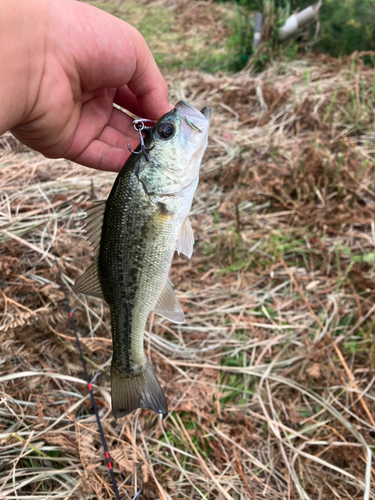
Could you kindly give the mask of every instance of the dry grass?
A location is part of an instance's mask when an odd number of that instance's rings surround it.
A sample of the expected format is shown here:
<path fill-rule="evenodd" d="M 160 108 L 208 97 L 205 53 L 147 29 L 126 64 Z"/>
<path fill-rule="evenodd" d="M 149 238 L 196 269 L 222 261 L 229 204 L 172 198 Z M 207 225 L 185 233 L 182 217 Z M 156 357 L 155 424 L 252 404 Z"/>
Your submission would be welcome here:
<path fill-rule="evenodd" d="M 91 375 L 103 374 L 95 383 L 96 397 L 113 461 L 121 498 L 130 498 L 142 487 L 144 499 L 305 499 L 318 500 L 375 498 L 375 484 L 371 453 L 375 446 L 375 333 L 375 269 L 374 74 L 355 61 L 340 65 L 335 61 L 310 60 L 275 66 L 256 78 L 244 73 L 233 77 L 188 72 L 168 75 L 172 102 L 183 98 L 198 106 L 211 105 L 213 113 L 211 137 L 191 215 L 196 242 L 192 260 L 176 258 L 170 273 L 186 316 L 186 324 L 176 327 L 159 318 L 151 319 L 145 346 L 169 400 L 171 414 L 164 423 L 146 410 L 116 421 L 110 416 L 109 375 L 111 352 L 108 309 L 98 300 L 69 295 Z M 69 286 L 90 262 L 90 251 L 81 234 L 83 211 L 96 199 L 106 198 L 114 177 L 62 161 L 47 160 L 16 143 L 8 134 L 1 143 L 0 272 L 1 276 L 0 377 L 0 499 L 113 498 L 109 475 L 51 252 L 52 243 Z"/>

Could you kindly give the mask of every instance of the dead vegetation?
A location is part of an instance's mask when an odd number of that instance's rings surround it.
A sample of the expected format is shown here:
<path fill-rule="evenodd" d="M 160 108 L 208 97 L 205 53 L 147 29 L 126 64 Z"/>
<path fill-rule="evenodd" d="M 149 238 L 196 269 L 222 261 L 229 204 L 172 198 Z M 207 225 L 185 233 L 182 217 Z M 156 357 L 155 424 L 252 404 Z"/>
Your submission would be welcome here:
<path fill-rule="evenodd" d="M 109 375 L 111 352 L 108 310 L 100 301 L 68 293 L 91 376 L 102 373 L 95 383 L 95 394 L 112 458 L 121 499 L 131 498 L 141 487 L 144 499 L 305 499 L 318 500 L 375 498 L 375 485 L 371 451 L 375 446 L 375 335 L 375 270 L 374 73 L 354 58 L 347 62 L 311 60 L 275 65 L 261 75 L 214 76 L 196 72 L 170 73 L 171 103 L 183 98 L 197 106 L 212 106 L 212 131 L 191 216 L 196 242 L 192 259 L 176 258 L 170 273 L 186 316 L 186 324 L 176 327 L 157 317 L 151 318 L 145 346 L 169 400 L 170 416 L 163 423 L 146 410 L 115 422 L 110 414 Z M 81 235 L 83 212 L 94 200 L 106 198 L 115 176 L 89 170 L 65 161 L 47 160 L 20 145 L 8 134 L 1 141 L 0 276 L 1 281 L 0 352 L 0 498 L 36 499 L 69 498 L 114 499 L 100 439 L 52 255 L 57 254 L 68 287 L 90 262 L 90 250 Z"/>

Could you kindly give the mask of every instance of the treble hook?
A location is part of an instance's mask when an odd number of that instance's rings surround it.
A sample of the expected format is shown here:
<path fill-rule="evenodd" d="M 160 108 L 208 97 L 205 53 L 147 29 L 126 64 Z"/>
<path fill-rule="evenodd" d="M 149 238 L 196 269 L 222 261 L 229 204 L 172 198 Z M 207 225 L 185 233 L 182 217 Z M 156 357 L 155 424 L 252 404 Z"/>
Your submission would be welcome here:
<path fill-rule="evenodd" d="M 145 122 L 153 122 L 153 120 L 143 119 L 137 119 L 133 121 L 133 126 L 135 130 L 139 132 L 140 143 L 141 151 L 133 151 L 130 147 L 129 141 L 128 144 L 128 148 L 130 152 L 137 155 L 143 152 L 145 156 L 146 161 L 149 161 L 147 154 L 149 152 L 155 148 L 156 144 L 155 137 L 153 134 L 153 142 L 154 142 L 153 146 L 148 149 L 146 147 L 144 143 L 143 134 L 142 136 L 142 131 L 151 129 L 153 127 L 147 127 L 145 126 Z"/>

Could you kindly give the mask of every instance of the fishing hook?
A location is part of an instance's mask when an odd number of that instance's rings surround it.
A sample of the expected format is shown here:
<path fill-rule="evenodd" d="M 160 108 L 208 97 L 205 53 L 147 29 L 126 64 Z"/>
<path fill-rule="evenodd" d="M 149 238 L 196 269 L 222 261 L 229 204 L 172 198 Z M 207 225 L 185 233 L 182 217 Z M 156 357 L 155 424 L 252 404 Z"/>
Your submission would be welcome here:
<path fill-rule="evenodd" d="M 133 151 L 130 146 L 129 141 L 128 144 L 128 148 L 130 152 L 137 155 L 143 152 L 147 161 L 149 161 L 147 154 L 149 152 L 156 146 L 155 136 L 153 134 L 153 142 L 154 142 L 153 146 L 148 149 L 145 146 L 143 137 L 142 132 L 146 130 L 149 130 L 153 127 L 146 127 L 145 124 L 147 122 L 155 123 L 154 122 L 153 120 L 143 119 L 137 119 L 133 121 L 133 126 L 135 130 L 139 132 L 140 143 L 141 151 Z"/>

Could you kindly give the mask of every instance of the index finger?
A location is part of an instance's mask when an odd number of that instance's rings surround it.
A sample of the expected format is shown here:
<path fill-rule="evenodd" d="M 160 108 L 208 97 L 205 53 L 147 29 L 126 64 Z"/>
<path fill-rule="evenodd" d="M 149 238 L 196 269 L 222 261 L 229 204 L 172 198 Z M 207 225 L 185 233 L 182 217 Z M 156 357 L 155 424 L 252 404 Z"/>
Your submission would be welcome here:
<path fill-rule="evenodd" d="M 115 103 L 136 115 L 143 118 L 148 118 L 152 120 L 156 120 L 160 118 L 164 112 L 168 112 L 174 107 L 170 104 L 168 104 L 167 111 L 159 111 L 159 108 L 157 108 L 155 113 L 152 117 L 150 116 L 149 107 L 148 107 L 142 103 L 142 107 L 136 96 L 130 90 L 127 86 L 117 89 L 114 100 Z M 158 98 L 156 98 L 154 102 L 158 102 Z M 152 96 L 150 100 L 153 100 Z"/>
<path fill-rule="evenodd" d="M 145 41 L 139 32 L 135 30 L 133 37 L 136 54 L 136 67 L 131 79 L 127 85 L 128 89 L 136 96 L 137 102 L 141 110 L 143 110 L 145 117 L 158 120 L 162 114 L 169 112 L 171 108 L 168 98 L 168 87 Z"/>
<path fill-rule="evenodd" d="M 142 35 L 133 27 L 127 23 L 103 11 L 85 3 L 75 2 L 69 5 L 75 10 L 75 19 L 80 21 L 79 26 L 79 31 L 74 40 L 75 45 L 74 52 L 77 63 L 81 84 L 85 91 L 92 91 L 102 88 L 120 88 L 126 85 L 135 97 L 138 105 L 144 116 L 151 119 L 157 119 L 163 114 L 170 110 L 167 85 Z M 80 43 L 77 48 L 77 35 Z"/>

